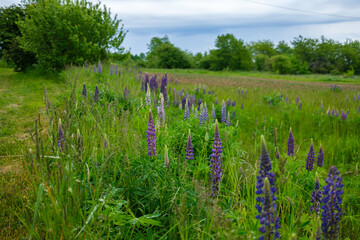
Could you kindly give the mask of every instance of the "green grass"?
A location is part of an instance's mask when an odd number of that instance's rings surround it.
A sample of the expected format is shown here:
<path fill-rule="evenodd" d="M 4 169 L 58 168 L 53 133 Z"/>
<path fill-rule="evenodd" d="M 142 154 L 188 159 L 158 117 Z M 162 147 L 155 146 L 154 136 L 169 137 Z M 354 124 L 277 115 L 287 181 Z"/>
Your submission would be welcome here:
<path fill-rule="evenodd" d="M 321 77 L 299 76 L 299 81 L 276 81 L 261 79 L 238 78 L 248 73 L 211 73 L 195 71 L 169 70 L 170 106 L 165 108 L 166 127 L 157 126 L 157 157 L 147 157 L 146 136 L 149 107 L 144 105 L 145 93 L 140 91 L 139 72 L 122 70 L 121 78 L 109 75 L 107 64 L 102 75 L 93 73 L 81 68 L 70 68 L 63 72 L 55 81 L 31 74 L 14 74 L 4 68 L 4 86 L 13 90 L 0 101 L 1 109 L 8 109 L 9 104 L 27 104 L 27 110 L 6 111 L 6 119 L 19 120 L 12 129 L 1 134 L 4 142 L 17 141 L 18 133 L 30 129 L 36 144 L 28 140 L 29 152 L 24 144 L 9 144 L 3 149 L 4 154 L 26 154 L 24 165 L 18 164 L 18 172 L 10 168 L 1 174 L 1 189 L 14 187 L 14 191 L 1 190 L 4 220 L 10 215 L 0 238 L 14 239 L 23 236 L 34 239 L 244 239 L 260 237 L 259 222 L 255 218 L 256 213 L 255 189 L 260 153 L 260 136 L 264 134 L 276 177 L 278 211 L 280 216 L 282 239 L 288 239 L 295 234 L 298 239 L 313 239 L 317 218 L 310 211 L 310 197 L 315 181 L 315 171 L 319 174 L 322 187 L 330 166 L 337 165 L 343 177 L 344 188 L 343 205 L 344 215 L 341 222 L 341 239 L 352 239 L 360 234 L 360 181 L 358 175 L 360 131 L 360 114 L 356 112 L 360 102 L 352 100 L 359 90 L 358 85 L 344 86 L 342 91 L 335 92 L 329 89 L 330 83 L 319 84 Z M 215 99 L 219 100 L 219 105 L 215 105 L 217 120 L 221 120 L 220 105 L 222 100 L 236 100 L 237 104 L 226 109 L 230 112 L 236 111 L 231 126 L 219 125 L 223 149 L 222 158 L 223 176 L 219 194 L 216 198 L 210 197 L 210 157 L 214 135 L 214 124 L 211 120 L 204 126 L 199 126 L 199 120 L 192 114 L 189 120 L 183 121 L 184 111 L 173 105 L 181 101 L 180 90 L 206 102 L 210 113 Z M 325 153 L 324 168 L 317 167 L 310 173 L 305 168 L 306 158 L 312 138 L 317 152 L 321 144 Z M 288 132 L 291 126 L 294 134 L 296 154 L 291 158 L 286 153 Z M 185 161 L 184 157 L 189 128 L 194 148 L 194 161 Z M 327 116 L 327 106 L 331 108 L 350 110 L 346 122 L 335 116 Z M 61 118 L 64 139 L 62 152 L 58 144 L 58 124 Z M 164 166 L 164 150 L 166 144 L 169 150 L 170 168 Z M 275 158 L 275 126 L 277 130 L 276 139 L 281 158 Z M 95 103 L 93 97 L 95 86 L 100 90 L 99 102 Z M 81 96 L 83 82 L 87 86 L 88 98 Z M 152 111 L 156 124 L 158 115 L 152 97 Z M 41 114 L 41 126 L 33 124 L 40 110 Z M 45 81 L 47 92 L 44 105 L 42 85 Z M 28 101 L 12 100 L 17 96 L 24 96 Z M 130 90 L 130 94 L 124 99 L 124 86 Z M 302 109 L 295 103 L 298 96 L 302 104 Z M 12 166 L 8 158 L 2 166 Z M 214 90 L 215 94 L 208 94 L 208 90 Z M 0 124 L 11 124 L 2 120 Z"/>

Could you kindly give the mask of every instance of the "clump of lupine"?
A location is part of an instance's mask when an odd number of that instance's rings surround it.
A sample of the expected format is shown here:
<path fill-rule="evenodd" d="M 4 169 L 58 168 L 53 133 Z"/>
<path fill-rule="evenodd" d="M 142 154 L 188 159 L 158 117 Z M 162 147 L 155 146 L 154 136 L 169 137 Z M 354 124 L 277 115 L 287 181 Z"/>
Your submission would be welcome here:
<path fill-rule="evenodd" d="M 191 132 L 189 128 L 188 138 L 186 150 L 185 155 L 185 159 L 188 160 L 193 160 L 193 146 L 191 140 Z"/>
<path fill-rule="evenodd" d="M 190 119 L 190 114 L 189 107 L 187 103 L 188 100 L 186 99 L 185 107 L 184 114 L 184 120 Z"/>
<path fill-rule="evenodd" d="M 211 180 L 212 186 L 212 191 L 211 195 L 214 197 L 218 195 L 219 191 L 219 187 L 222 177 L 222 165 L 221 161 L 222 161 L 221 157 L 222 149 L 222 144 L 221 139 L 219 133 L 218 123 L 216 119 L 215 122 L 215 130 L 213 146 L 210 162 L 211 162 L 210 167 L 211 172 L 210 173 Z"/>
<path fill-rule="evenodd" d="M 347 118 L 347 112 L 343 110 L 341 110 L 341 118 L 344 122 Z"/>
<path fill-rule="evenodd" d="M 167 82 L 167 74 L 165 74 L 162 78 L 161 82 L 161 86 L 160 91 L 163 95 L 164 96 L 164 100 L 167 101 L 167 88 L 166 90 Z"/>
<path fill-rule="evenodd" d="M 227 126 L 231 126 L 230 112 L 229 111 L 227 115 L 226 124 Z"/>
<path fill-rule="evenodd" d="M 222 101 L 221 114 L 221 121 L 222 123 L 226 123 L 226 105 L 224 100 Z"/>
<path fill-rule="evenodd" d="M 124 94 L 124 99 L 127 100 L 129 93 L 130 95 L 130 91 L 125 85 Z"/>
<path fill-rule="evenodd" d="M 87 97 L 87 91 L 86 86 L 87 85 L 83 84 L 82 97 L 83 95 L 86 99 Z"/>
<path fill-rule="evenodd" d="M 119 66 L 115 65 L 115 75 L 119 74 L 118 73 L 118 67 Z"/>
<path fill-rule="evenodd" d="M 300 100 L 299 106 L 299 110 L 303 109 L 302 108 L 302 102 Z"/>
<path fill-rule="evenodd" d="M 255 218 L 259 219 L 262 226 L 259 230 L 265 234 L 258 239 L 269 239 L 273 238 L 275 239 L 280 237 L 278 230 L 276 230 L 280 228 L 279 217 L 275 215 L 277 214 L 275 200 L 276 202 L 276 197 L 274 196 L 276 191 L 275 182 L 275 175 L 272 171 L 272 167 L 265 140 L 263 134 L 261 137 L 261 150 L 260 163 L 259 170 L 257 178 L 256 191 L 257 196 L 256 198 L 257 204 L 255 206 L 259 213 Z M 268 189 L 264 188 L 265 182 L 267 178 L 268 184 Z M 263 217 L 266 216 L 266 218 Z"/>
<path fill-rule="evenodd" d="M 156 156 L 156 137 L 155 132 L 156 132 L 154 123 L 152 115 L 151 108 L 149 111 L 149 115 L 147 133 L 147 142 L 148 156 Z"/>
<path fill-rule="evenodd" d="M 340 173 L 336 167 L 332 166 L 329 171 L 328 176 L 325 180 L 326 184 L 323 188 L 322 207 L 322 218 L 321 216 L 322 224 L 322 230 L 324 239 L 338 239 L 340 231 L 340 222 L 342 214 L 341 203 L 342 205 L 342 199 L 341 195 L 345 192 L 341 189 L 343 188 L 342 179 Z"/>
<path fill-rule="evenodd" d="M 321 203 L 322 193 L 320 188 L 320 184 L 318 176 L 318 175 L 316 172 L 315 186 L 311 196 L 311 201 L 312 205 L 310 208 L 311 213 L 313 210 L 317 215 L 320 213 L 321 207 Z"/>
<path fill-rule="evenodd" d="M 306 164 L 306 168 L 308 171 L 312 171 L 314 166 L 315 158 L 315 152 L 313 144 L 313 140 L 311 140 L 311 143 L 307 158 Z"/>
<path fill-rule="evenodd" d="M 287 147 L 287 152 L 288 156 L 293 156 L 294 154 L 294 146 L 295 148 L 294 142 L 294 138 L 292 133 L 292 129 L 290 128 L 288 140 Z"/>
<path fill-rule="evenodd" d="M 164 126 L 165 124 L 165 115 L 164 102 L 164 98 L 162 93 L 160 93 L 159 99 L 158 114 L 158 118 L 159 124 L 160 126 Z"/>
<path fill-rule="evenodd" d="M 111 64 L 110 67 L 110 76 L 114 75 L 113 74 L 113 64 Z"/>
<path fill-rule="evenodd" d="M 102 66 L 100 61 L 98 64 L 98 73 L 101 74 L 102 72 Z"/>
<path fill-rule="evenodd" d="M 200 126 L 205 124 L 206 118 L 205 114 L 206 114 L 205 112 L 206 110 L 203 103 L 200 105 L 199 123 Z"/>
<path fill-rule="evenodd" d="M 323 151 L 322 146 L 320 146 L 317 158 L 317 166 L 319 167 L 323 167 L 324 154 Z"/>
<path fill-rule="evenodd" d="M 99 101 L 99 91 L 97 85 L 95 88 L 94 99 L 94 101 L 97 102 Z"/>
<path fill-rule="evenodd" d="M 57 142 L 58 148 L 61 150 L 59 151 L 63 151 L 64 149 L 64 142 L 65 140 L 63 131 L 62 126 L 61 119 L 59 119 L 58 128 L 58 144 Z"/>
<path fill-rule="evenodd" d="M 167 169 L 168 168 L 170 167 L 170 163 L 168 155 L 168 149 L 167 145 L 165 145 L 164 156 L 164 165 Z"/>

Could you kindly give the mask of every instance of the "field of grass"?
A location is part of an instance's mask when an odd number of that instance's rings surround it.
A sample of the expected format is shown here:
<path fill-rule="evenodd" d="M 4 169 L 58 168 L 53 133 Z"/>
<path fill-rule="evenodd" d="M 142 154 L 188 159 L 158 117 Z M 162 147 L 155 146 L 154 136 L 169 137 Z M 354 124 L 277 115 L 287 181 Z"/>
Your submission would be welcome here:
<path fill-rule="evenodd" d="M 256 185 L 261 153 L 261 134 L 265 138 L 275 178 L 277 210 L 281 226 L 278 230 L 282 239 L 314 239 L 320 216 L 309 210 L 317 172 L 322 188 L 331 166 L 337 166 L 343 178 L 344 189 L 340 227 L 340 239 L 357 239 L 360 234 L 360 181 L 358 175 L 360 147 L 359 79 L 324 81 L 325 76 L 290 76 L 248 75 L 240 73 L 213 73 L 172 70 L 168 71 L 167 100 L 165 104 L 165 124 L 159 124 L 157 109 L 161 79 L 166 71 L 150 70 L 152 76 L 156 71 L 159 89 L 151 92 L 151 108 L 156 128 L 156 156 L 148 156 L 147 133 L 150 107 L 146 105 L 142 82 L 144 78 L 137 69 L 121 69 L 121 76 L 109 74 L 109 66 L 105 65 L 102 75 L 83 68 L 69 68 L 54 80 L 30 74 L 16 74 L 7 69 L 1 69 L 0 130 L 2 159 L 0 165 L 0 209 L 2 221 L 0 239 L 15 239 L 25 236 L 32 239 L 248 239 L 261 237 L 260 222 L 256 217 Z M 211 114 L 213 103 L 219 126 L 219 133 L 222 143 L 221 167 L 222 175 L 219 192 L 213 196 L 210 173 L 215 124 Z M 320 167 L 315 164 L 313 172 L 304 169 L 312 140 L 317 154 L 321 145 L 324 151 L 324 166 Z M 209 119 L 201 126 L 196 109 L 200 98 L 207 104 Z M 232 103 L 226 109 L 231 115 L 231 126 L 221 122 L 221 102 L 230 98 Z M 182 99 L 187 96 L 190 103 L 196 97 L 195 108 L 190 108 L 190 119 L 184 120 L 184 111 L 181 107 Z M 287 156 L 287 142 L 290 127 L 295 139 L 295 156 Z M 185 160 L 189 128 L 194 152 L 193 160 Z M 349 112 L 345 120 L 327 113 L 328 109 Z M 99 102 L 93 100 L 96 85 L 99 90 Z M 330 84 L 340 84 L 341 89 L 331 90 Z M 82 96 L 83 84 L 87 87 L 87 97 Z M 59 133 L 60 118 L 63 136 Z M 26 155 L 22 158 L 13 158 L 14 155 Z M 125 86 L 130 93 L 124 94 Z"/>

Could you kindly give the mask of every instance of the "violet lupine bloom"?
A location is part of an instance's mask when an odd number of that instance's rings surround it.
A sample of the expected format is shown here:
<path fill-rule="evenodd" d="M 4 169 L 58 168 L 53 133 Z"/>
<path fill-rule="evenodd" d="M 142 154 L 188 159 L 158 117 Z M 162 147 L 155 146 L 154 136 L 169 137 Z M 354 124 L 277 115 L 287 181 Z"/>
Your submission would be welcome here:
<path fill-rule="evenodd" d="M 292 133 L 292 129 L 290 128 L 288 140 L 287 152 L 288 156 L 294 156 L 294 138 Z"/>
<path fill-rule="evenodd" d="M 300 100 L 299 106 L 299 110 L 303 109 L 302 108 L 302 102 Z"/>
<path fill-rule="evenodd" d="M 340 110 L 336 109 L 335 116 L 338 117 L 339 115 L 339 111 Z"/>
<path fill-rule="evenodd" d="M 204 117 L 205 121 L 208 121 L 209 119 L 208 109 L 205 101 L 204 106 Z"/>
<path fill-rule="evenodd" d="M 221 157 L 222 149 L 222 144 L 219 133 L 218 124 L 217 119 L 215 122 L 215 131 L 213 147 L 210 161 L 211 162 L 210 166 L 211 170 L 210 174 L 212 185 L 212 191 L 211 195 L 214 197 L 218 195 L 219 189 L 219 185 L 221 181 L 222 177 Z"/>
<path fill-rule="evenodd" d="M 341 195 L 345 192 L 341 189 L 343 188 L 342 179 L 340 173 L 336 167 L 332 166 L 329 171 L 328 176 L 325 180 L 326 184 L 323 188 L 322 206 L 321 209 L 323 210 L 321 219 L 322 221 L 322 230 L 324 239 L 338 239 L 340 231 L 340 221 L 342 214 L 341 206 L 342 202 Z"/>
<path fill-rule="evenodd" d="M 330 107 L 328 107 L 327 114 L 329 117 L 331 114 Z"/>
<path fill-rule="evenodd" d="M 119 74 L 118 73 L 118 67 L 119 66 L 115 65 L 115 75 Z"/>
<path fill-rule="evenodd" d="M 113 74 L 113 65 L 111 63 L 110 70 L 110 76 L 114 75 Z"/>
<path fill-rule="evenodd" d="M 235 119 L 235 109 L 232 114 L 232 119 Z"/>
<path fill-rule="evenodd" d="M 231 104 L 231 99 L 230 97 L 226 103 L 226 107 L 227 105 L 229 107 Z"/>
<path fill-rule="evenodd" d="M 312 171 L 314 166 L 315 158 L 315 152 L 313 144 L 313 142 L 311 139 L 311 143 L 307 158 L 306 167 L 306 168 L 308 171 Z"/>
<path fill-rule="evenodd" d="M 102 72 L 102 66 L 100 61 L 98 64 L 98 73 L 101 74 Z"/>
<path fill-rule="evenodd" d="M 151 104 L 151 93 L 150 88 L 148 83 L 147 85 L 147 90 L 145 98 L 145 104 L 146 106 L 150 106 Z"/>
<path fill-rule="evenodd" d="M 199 121 L 199 125 L 201 126 L 205 124 L 205 116 L 204 105 L 202 104 L 201 103 L 200 108 Z"/>
<path fill-rule="evenodd" d="M 147 132 L 147 142 L 148 156 L 156 156 L 156 137 L 155 132 L 156 132 L 154 123 L 151 111 L 151 108 L 149 111 L 149 116 Z"/>
<path fill-rule="evenodd" d="M 199 97 L 198 104 L 198 110 L 200 110 L 200 107 L 203 102 L 204 101 L 200 98 Z"/>
<path fill-rule="evenodd" d="M 236 106 L 236 100 L 234 100 L 231 105 L 234 107 Z"/>
<path fill-rule="evenodd" d="M 320 189 L 320 185 L 319 180 L 317 172 L 316 174 L 315 187 L 313 193 L 312 191 L 311 200 L 312 206 L 310 208 L 311 213 L 313 211 L 318 215 L 319 215 L 321 208 L 321 203 L 322 193 Z"/>
<path fill-rule="evenodd" d="M 127 98 L 130 92 L 128 88 L 127 90 L 127 88 L 125 85 L 124 94 L 124 99 L 127 100 Z"/>
<path fill-rule="evenodd" d="M 260 222 L 263 226 L 259 229 L 262 233 L 266 234 L 258 239 L 263 239 L 270 234 L 275 239 L 280 237 L 279 232 L 276 230 L 280 228 L 279 217 L 276 216 L 276 196 L 275 198 L 276 187 L 274 186 L 275 182 L 275 174 L 271 171 L 272 167 L 265 140 L 263 135 L 261 135 L 261 148 L 260 167 L 257 178 L 256 191 L 255 193 L 259 196 L 256 197 L 257 204 L 255 206 L 259 214 L 255 217 L 260 220 Z M 269 209 L 272 209 L 272 214 L 271 218 L 264 219 L 264 215 L 269 216 Z M 266 180 L 267 179 L 269 184 L 268 189 L 264 188 Z M 271 238 L 266 238 L 267 239 Z"/>
<path fill-rule="evenodd" d="M 341 118 L 344 122 L 347 118 L 347 112 L 343 110 L 341 110 Z"/>
<path fill-rule="evenodd" d="M 185 160 L 193 160 L 193 146 L 191 140 L 191 133 L 189 128 L 189 130 L 188 139 L 187 144 L 185 156 Z"/>
<path fill-rule="evenodd" d="M 59 151 L 63 151 L 64 149 L 63 142 L 64 144 L 65 138 L 64 140 L 64 135 L 61 122 L 61 119 L 59 119 L 58 130 L 58 148 L 61 150 Z"/>
<path fill-rule="evenodd" d="M 85 84 L 83 84 L 82 96 L 86 98 L 87 98 L 87 90 Z"/>
<path fill-rule="evenodd" d="M 99 91 L 97 85 L 96 86 L 94 96 L 94 101 L 97 102 L 99 101 Z"/>
<path fill-rule="evenodd" d="M 299 102 L 299 97 L 297 96 L 296 100 L 296 104 L 300 103 Z"/>
<path fill-rule="evenodd" d="M 187 103 L 188 100 L 186 99 L 185 109 L 184 114 L 184 120 L 190 119 L 190 114 L 189 107 Z"/>
<path fill-rule="evenodd" d="M 217 99 L 216 98 L 214 104 L 218 105 L 217 104 L 219 103 Z"/>
<path fill-rule="evenodd" d="M 221 114 L 221 121 L 222 123 L 226 123 L 226 105 L 224 101 L 224 99 L 222 103 Z"/>
<path fill-rule="evenodd" d="M 166 125 L 165 124 L 165 117 L 164 102 L 164 98 L 162 93 L 160 93 L 159 101 L 158 114 L 159 125 L 162 126 Z"/>
<path fill-rule="evenodd" d="M 93 68 L 93 72 L 96 73 L 96 66 L 94 64 Z"/>
<path fill-rule="evenodd" d="M 323 150 L 321 145 L 318 153 L 317 162 L 317 166 L 319 167 L 323 167 L 323 165 L 324 155 Z"/>
<path fill-rule="evenodd" d="M 144 83 L 145 87 L 145 91 L 146 93 L 149 86 L 149 76 L 146 72 L 144 75 Z"/>
<path fill-rule="evenodd" d="M 164 96 L 164 100 L 167 101 L 167 88 L 166 90 L 167 82 L 167 74 L 165 74 L 162 78 L 161 82 L 161 86 L 160 91 L 163 95 Z"/>
<path fill-rule="evenodd" d="M 332 112 L 332 116 L 335 116 L 335 109 L 333 107 Z"/>

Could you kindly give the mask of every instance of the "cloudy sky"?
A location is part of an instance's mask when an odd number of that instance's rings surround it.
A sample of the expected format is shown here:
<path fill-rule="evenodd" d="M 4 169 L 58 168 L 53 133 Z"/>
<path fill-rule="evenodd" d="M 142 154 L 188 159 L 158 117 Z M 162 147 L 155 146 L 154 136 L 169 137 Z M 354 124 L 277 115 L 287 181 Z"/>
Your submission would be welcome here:
<path fill-rule="evenodd" d="M 147 52 L 147 45 L 152 37 L 168 35 L 170 39 L 175 45 L 193 52 L 204 52 L 214 47 L 214 42 L 217 35 L 227 33 L 231 33 L 247 42 L 268 39 L 276 43 L 281 40 L 290 41 L 296 36 L 301 35 L 308 37 L 318 38 L 322 35 L 342 42 L 348 38 L 360 40 L 360 0 L 354 0 L 249 0 L 126 0 L 105 0 L 100 1 L 111 9 L 112 13 L 118 15 L 128 32 L 123 45 L 133 53 Z M 14 0 L 3 0 L 0 5 L 4 6 L 21 2 Z"/>

